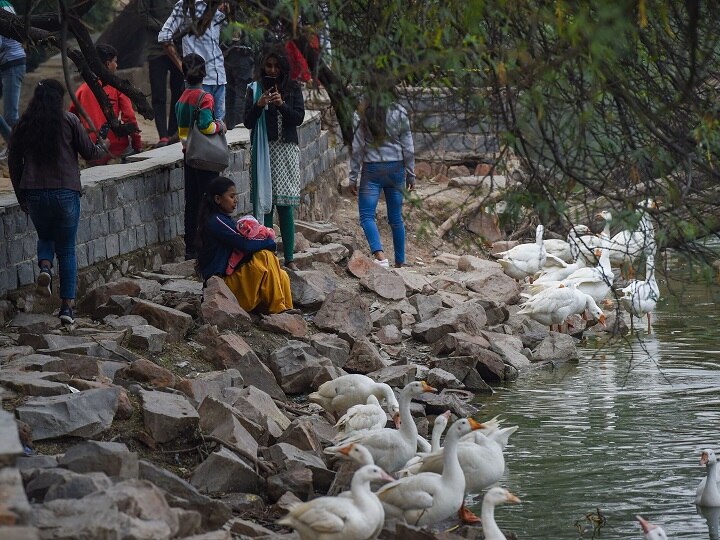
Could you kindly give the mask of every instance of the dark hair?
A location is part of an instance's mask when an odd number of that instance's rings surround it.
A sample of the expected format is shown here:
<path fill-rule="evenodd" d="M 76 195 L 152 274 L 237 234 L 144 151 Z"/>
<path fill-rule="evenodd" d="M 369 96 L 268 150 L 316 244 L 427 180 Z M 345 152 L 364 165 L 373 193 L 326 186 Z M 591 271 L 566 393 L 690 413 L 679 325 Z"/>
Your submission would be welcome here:
<path fill-rule="evenodd" d="M 104 65 L 111 61 L 118 56 L 117 49 L 111 45 L 103 43 L 104 44 L 97 44 L 95 47 L 96 52 L 100 60 Z"/>
<path fill-rule="evenodd" d="M 259 61 L 256 66 L 255 79 L 262 84 L 265 76 L 264 69 L 266 60 L 272 57 L 277 59 L 280 70 L 280 75 L 276 84 L 282 95 L 284 95 L 294 82 L 290 78 L 290 63 L 284 45 L 280 44 L 273 44 L 267 46 L 262 50 Z"/>
<path fill-rule="evenodd" d="M 373 145 L 381 145 L 387 137 L 386 121 L 387 109 L 377 95 L 373 98 L 367 98 L 362 101 L 358 108 L 361 130 L 366 137 L 368 134 Z"/>
<path fill-rule="evenodd" d="M 194 53 L 186 54 L 182 61 L 182 69 L 185 80 L 190 85 L 196 85 L 202 83 L 202 82 L 206 75 L 206 63 L 202 56 Z"/>
<path fill-rule="evenodd" d="M 43 79 L 37 84 L 32 98 L 17 124 L 12 132 L 9 146 L 10 160 L 14 160 L 12 155 L 24 156 L 50 162 L 57 161 L 62 138 L 64 111 L 64 105 L 63 101 L 65 90 L 64 86 L 58 81 L 54 79 Z"/>
<path fill-rule="evenodd" d="M 197 235 L 195 240 L 195 244 L 198 254 L 196 269 L 199 274 L 201 268 L 205 266 L 213 254 L 205 252 L 203 248 L 209 217 L 215 213 L 223 213 L 215 201 L 215 196 L 221 196 L 236 184 L 233 180 L 226 177 L 218 176 L 209 182 L 202 196 L 197 217 Z"/>

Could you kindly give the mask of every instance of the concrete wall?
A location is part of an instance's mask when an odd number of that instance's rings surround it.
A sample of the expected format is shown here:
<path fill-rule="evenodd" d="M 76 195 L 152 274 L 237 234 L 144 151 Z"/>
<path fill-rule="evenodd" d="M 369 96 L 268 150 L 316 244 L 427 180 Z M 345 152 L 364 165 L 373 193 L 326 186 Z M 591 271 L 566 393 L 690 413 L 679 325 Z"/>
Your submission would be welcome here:
<path fill-rule="evenodd" d="M 141 249 L 172 241 L 183 234 L 184 189 L 183 184 L 182 153 L 179 143 L 133 156 L 131 163 L 86 169 L 82 171 L 83 195 L 81 199 L 81 216 L 77 240 L 78 265 L 80 269 L 104 263 L 108 259 L 128 254 Z M 319 112 L 308 112 L 299 132 L 301 152 L 301 181 L 303 193 L 299 217 L 315 219 L 327 219 L 333 206 L 331 199 L 337 192 L 337 181 L 333 172 L 334 166 L 347 160 L 343 148 L 329 146 L 327 132 L 321 131 Z M 13 194 L 0 195 L 0 236 L 3 240 L 0 246 L 0 297 L 19 287 L 33 283 L 38 273 L 36 254 L 36 234 L 30 218 L 20 210 Z M 249 132 L 242 127 L 228 132 L 228 142 L 232 151 L 231 165 L 223 174 L 235 180 L 240 195 L 238 213 L 251 212 L 249 171 L 250 165 Z"/>

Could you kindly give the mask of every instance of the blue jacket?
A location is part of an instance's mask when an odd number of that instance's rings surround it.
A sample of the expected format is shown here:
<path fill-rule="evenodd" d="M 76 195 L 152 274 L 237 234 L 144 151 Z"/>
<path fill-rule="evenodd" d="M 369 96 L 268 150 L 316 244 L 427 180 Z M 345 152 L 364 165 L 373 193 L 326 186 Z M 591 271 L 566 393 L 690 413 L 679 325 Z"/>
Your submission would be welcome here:
<path fill-rule="evenodd" d="M 233 250 L 238 250 L 244 252 L 246 256 L 243 262 L 249 260 L 253 253 L 265 249 L 275 250 L 276 244 L 273 239 L 259 240 L 250 240 L 238 233 L 236 229 L 236 224 L 230 216 L 220 213 L 215 213 L 209 217 L 201 251 L 199 257 L 201 264 L 200 271 L 204 281 L 214 275 L 224 276 L 229 258 Z"/>

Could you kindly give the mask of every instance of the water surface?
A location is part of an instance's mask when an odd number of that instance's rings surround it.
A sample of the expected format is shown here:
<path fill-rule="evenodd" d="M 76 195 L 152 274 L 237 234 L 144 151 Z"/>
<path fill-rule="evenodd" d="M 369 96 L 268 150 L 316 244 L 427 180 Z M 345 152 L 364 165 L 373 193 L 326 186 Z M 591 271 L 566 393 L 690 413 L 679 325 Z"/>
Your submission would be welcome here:
<path fill-rule="evenodd" d="M 702 448 L 720 449 L 720 288 L 699 284 L 673 283 L 671 295 L 666 284 L 661 284 L 663 297 L 654 316 L 653 335 L 642 334 L 612 345 L 584 344 L 579 362 L 564 365 L 553 371 L 537 372 L 499 388 L 492 397 L 484 398 L 483 418 L 500 414 L 508 425 L 520 425 L 507 451 L 507 470 L 501 483 L 524 501 L 519 505 L 498 507 L 495 517 L 502 528 L 516 532 L 519 538 L 570 539 L 593 537 L 593 526 L 584 516 L 599 509 L 607 521 L 596 538 L 643 538 L 633 516 L 638 513 L 663 526 L 670 538 L 720 538 L 717 531 L 720 509 L 708 517 L 714 529 L 710 534 L 707 522 L 693 504 L 696 487 L 706 470 L 698 464 Z M 580 535 L 576 523 L 586 532 Z"/>

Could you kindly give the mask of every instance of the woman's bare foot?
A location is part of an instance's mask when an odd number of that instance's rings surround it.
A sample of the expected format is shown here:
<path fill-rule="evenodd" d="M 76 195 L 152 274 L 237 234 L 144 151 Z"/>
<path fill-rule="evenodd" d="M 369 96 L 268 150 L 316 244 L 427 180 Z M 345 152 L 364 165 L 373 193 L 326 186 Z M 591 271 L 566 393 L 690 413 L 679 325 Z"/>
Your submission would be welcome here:
<path fill-rule="evenodd" d="M 294 261 L 290 261 L 285 264 L 285 267 L 290 270 L 295 271 L 299 271 L 299 267 L 297 265 Z"/>

